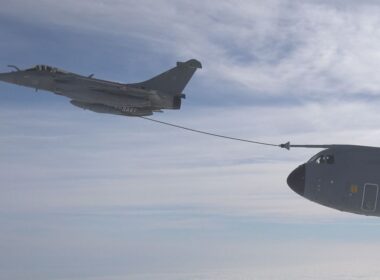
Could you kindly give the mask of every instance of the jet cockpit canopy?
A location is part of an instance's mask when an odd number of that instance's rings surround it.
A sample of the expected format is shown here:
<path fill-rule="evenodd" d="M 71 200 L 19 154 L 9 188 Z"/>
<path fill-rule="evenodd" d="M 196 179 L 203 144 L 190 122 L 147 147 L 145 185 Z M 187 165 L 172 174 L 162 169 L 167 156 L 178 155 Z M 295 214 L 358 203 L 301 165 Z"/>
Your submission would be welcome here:
<path fill-rule="evenodd" d="M 25 70 L 26 71 L 35 71 L 42 72 L 59 73 L 67 73 L 67 72 L 57 68 L 45 65 L 37 65 L 32 68 Z"/>

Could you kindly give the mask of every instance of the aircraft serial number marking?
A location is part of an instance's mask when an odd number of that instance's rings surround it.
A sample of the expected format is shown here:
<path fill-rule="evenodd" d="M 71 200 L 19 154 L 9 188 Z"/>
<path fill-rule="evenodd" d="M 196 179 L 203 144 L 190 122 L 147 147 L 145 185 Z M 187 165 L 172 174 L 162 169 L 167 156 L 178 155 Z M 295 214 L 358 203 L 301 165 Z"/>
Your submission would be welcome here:
<path fill-rule="evenodd" d="M 135 113 L 137 112 L 137 108 L 131 107 L 122 106 L 121 108 L 120 106 L 120 110 L 123 112 L 128 113 Z"/>

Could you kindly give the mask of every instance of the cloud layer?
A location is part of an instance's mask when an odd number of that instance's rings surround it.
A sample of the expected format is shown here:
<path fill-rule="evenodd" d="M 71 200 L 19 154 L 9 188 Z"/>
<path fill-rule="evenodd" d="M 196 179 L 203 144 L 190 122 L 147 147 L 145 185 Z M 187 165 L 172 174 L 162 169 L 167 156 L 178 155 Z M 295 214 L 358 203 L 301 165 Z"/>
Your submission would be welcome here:
<path fill-rule="evenodd" d="M 312 203 L 297 196 L 286 186 L 286 177 L 291 170 L 317 152 L 313 150 L 282 150 L 210 138 L 136 119 L 94 114 L 71 107 L 65 99 L 2 84 L 0 111 L 0 222 L 2 226 L 0 232 L 0 274 L 9 279 L 31 278 L 47 279 L 284 279 L 288 277 L 304 279 L 375 279 L 378 228 L 377 220 L 338 212 Z M 195 5 L 193 1 L 18 1 L 4 0 L 0 12 L 0 32 L 4 39 L 0 46 L 0 59 L 14 63 L 50 62 L 83 73 L 96 70 L 101 77 L 123 81 L 144 79 L 172 65 L 175 61 L 195 57 L 203 62 L 205 68 L 198 72 L 187 89 L 189 98 L 180 112 L 168 112 L 156 118 L 211 132 L 279 144 L 284 142 L 321 144 L 346 143 L 377 146 L 380 132 L 377 101 L 380 84 L 375 73 L 380 57 L 377 49 L 379 37 L 379 5 L 374 0 L 361 3 L 350 1 L 209 1 Z"/>
<path fill-rule="evenodd" d="M 333 1 L 306 1 L 300 4 L 289 1 L 208 1 L 194 6 L 192 1 L 115 1 L 106 3 L 102 1 L 68 1 L 64 2 L 40 0 L 32 4 L 24 1 L 5 1 L 2 8 L 2 13 L 18 17 L 20 10 L 28 9 L 27 19 L 47 24 L 56 24 L 83 32 L 87 31 L 98 32 L 118 37 L 120 44 L 127 41 L 145 42 L 149 52 L 159 53 L 161 57 L 196 57 L 205 62 L 205 75 L 216 82 L 226 84 L 231 83 L 238 88 L 237 94 L 287 96 L 301 98 L 323 98 L 327 99 L 353 95 L 358 96 L 364 94 L 377 95 L 380 87 L 375 70 L 379 63 L 380 55 L 378 48 L 380 34 L 378 14 L 380 8 L 376 2 L 368 1 L 364 3 Z"/>

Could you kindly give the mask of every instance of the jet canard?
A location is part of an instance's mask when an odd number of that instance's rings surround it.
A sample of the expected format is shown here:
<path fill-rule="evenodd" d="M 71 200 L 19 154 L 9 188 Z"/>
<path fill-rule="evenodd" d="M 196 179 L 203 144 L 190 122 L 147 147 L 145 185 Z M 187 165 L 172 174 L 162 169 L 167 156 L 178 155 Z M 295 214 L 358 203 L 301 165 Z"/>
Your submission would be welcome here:
<path fill-rule="evenodd" d="M 52 92 L 59 95 L 65 96 L 71 99 L 71 104 L 78 107 L 100 113 L 105 113 L 130 116 L 146 116 L 151 115 L 155 112 L 161 112 L 162 109 L 181 109 L 181 100 L 186 97 L 183 91 L 197 69 L 202 67 L 201 63 L 194 59 L 184 62 L 178 62 L 175 67 L 144 82 L 127 84 L 120 83 L 93 78 L 93 74 L 88 76 L 84 76 L 46 65 L 40 65 L 24 70 L 20 70 L 17 66 L 10 65 L 15 71 L 0 74 L 0 81 Z"/>
<path fill-rule="evenodd" d="M 372 147 L 348 145 L 331 145 L 330 147 L 320 152 L 314 156 L 307 162 L 301 165 L 290 174 L 287 180 L 289 187 L 298 194 L 310 200 L 328 207 L 348 212 L 370 216 L 380 216 L 379 196 L 380 174 L 380 148 Z"/>

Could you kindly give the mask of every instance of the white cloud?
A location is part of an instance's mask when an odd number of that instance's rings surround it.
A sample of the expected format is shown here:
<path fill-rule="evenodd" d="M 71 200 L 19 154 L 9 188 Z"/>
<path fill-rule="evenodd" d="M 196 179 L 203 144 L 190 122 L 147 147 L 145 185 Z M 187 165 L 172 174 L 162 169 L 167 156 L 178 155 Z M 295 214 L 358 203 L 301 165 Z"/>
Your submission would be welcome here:
<path fill-rule="evenodd" d="M 21 11 L 28 9 L 28 18 L 46 23 L 54 23 L 77 29 L 98 31 L 115 34 L 122 42 L 124 37 L 145 41 L 150 50 L 176 58 L 195 56 L 205 63 L 204 75 L 216 82 L 226 84 L 230 83 L 242 86 L 238 91 L 252 94 L 268 94 L 327 98 L 348 95 L 359 95 L 364 93 L 377 95 L 380 87 L 376 69 L 380 59 L 379 43 L 380 33 L 378 14 L 380 7 L 376 2 L 354 3 L 315 1 L 298 2 L 288 1 L 209 1 L 193 5 L 192 1 L 50 1 L 39 0 L 31 2 L 19 1 L 7 1 L 2 6 L 2 12 L 15 16 L 21 16 Z"/>

